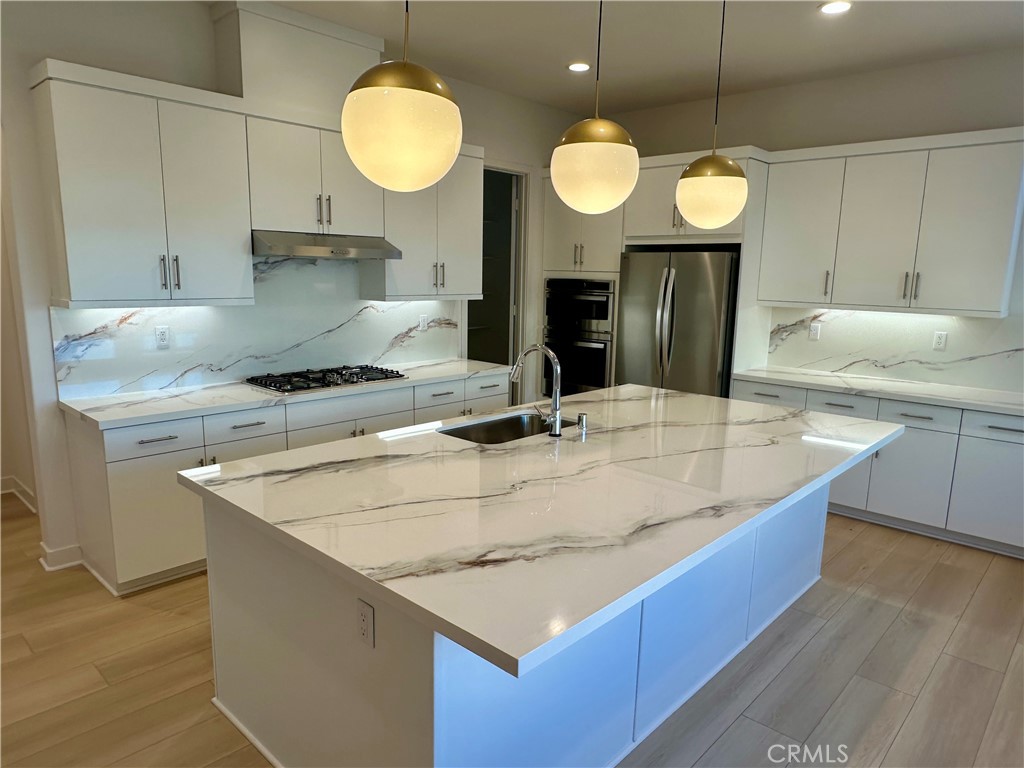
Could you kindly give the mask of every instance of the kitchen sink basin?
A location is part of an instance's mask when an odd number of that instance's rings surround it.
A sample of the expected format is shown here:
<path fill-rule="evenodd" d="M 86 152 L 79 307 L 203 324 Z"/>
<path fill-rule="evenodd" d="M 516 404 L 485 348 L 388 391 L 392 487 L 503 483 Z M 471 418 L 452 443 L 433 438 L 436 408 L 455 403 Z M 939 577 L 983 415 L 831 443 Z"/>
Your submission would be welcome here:
<path fill-rule="evenodd" d="M 547 434 L 550 428 L 544 417 L 533 413 L 515 414 L 498 418 L 461 424 L 437 429 L 440 433 L 477 444 L 501 444 L 540 434 Z M 574 419 L 562 417 L 562 428 L 576 424 Z"/>

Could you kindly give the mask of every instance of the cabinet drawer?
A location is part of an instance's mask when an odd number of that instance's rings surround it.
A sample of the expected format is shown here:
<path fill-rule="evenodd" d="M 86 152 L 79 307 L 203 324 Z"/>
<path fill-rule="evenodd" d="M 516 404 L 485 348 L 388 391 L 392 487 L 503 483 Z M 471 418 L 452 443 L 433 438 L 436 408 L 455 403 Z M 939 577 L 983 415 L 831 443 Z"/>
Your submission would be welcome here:
<path fill-rule="evenodd" d="M 294 430 L 409 410 L 413 410 L 413 387 L 405 387 L 367 393 L 286 405 L 288 430 Z"/>
<path fill-rule="evenodd" d="M 463 401 L 416 409 L 415 414 L 415 424 L 423 424 L 429 422 L 455 418 L 464 415 L 465 407 Z"/>
<path fill-rule="evenodd" d="M 807 410 L 831 413 L 859 418 L 874 420 L 878 417 L 879 403 L 876 398 L 840 393 L 808 390 L 806 404 Z"/>
<path fill-rule="evenodd" d="M 894 422 L 921 429 L 944 432 L 959 433 L 962 410 L 942 406 L 938 406 L 882 399 L 880 401 L 877 419 L 884 422 Z"/>
<path fill-rule="evenodd" d="M 288 431 L 287 436 L 287 446 L 289 450 L 351 438 L 355 436 L 355 421 L 344 421 L 318 426 Z"/>
<path fill-rule="evenodd" d="M 286 435 L 282 433 L 265 435 L 208 446 L 206 450 L 206 464 L 212 464 L 225 463 L 284 451 L 288 448 Z"/>
<path fill-rule="evenodd" d="M 475 415 L 503 409 L 508 407 L 508 396 L 505 394 L 473 399 L 465 401 L 465 415 Z"/>
<path fill-rule="evenodd" d="M 285 405 L 279 405 L 270 407 L 250 409 L 202 417 L 206 445 L 211 445 L 278 433 L 285 431 Z"/>
<path fill-rule="evenodd" d="M 420 409 L 455 402 L 462 402 L 465 398 L 465 380 L 456 380 L 415 387 L 415 409 Z"/>
<path fill-rule="evenodd" d="M 202 417 L 196 417 L 149 424 L 105 430 L 103 434 L 106 461 L 110 462 L 165 453 L 204 446 Z"/>
<path fill-rule="evenodd" d="M 732 398 L 742 400 L 802 409 L 806 407 L 807 392 L 805 389 L 775 384 L 733 380 Z"/>
<path fill-rule="evenodd" d="M 507 374 L 502 374 L 476 378 L 470 378 L 465 381 L 465 399 L 469 400 L 478 398 L 489 397 L 497 395 L 507 394 L 509 387 L 509 380 Z"/>
<path fill-rule="evenodd" d="M 995 414 L 969 410 L 964 412 L 960 434 L 965 435 L 1008 442 L 1024 443 L 1024 417 L 1004 414 Z"/>

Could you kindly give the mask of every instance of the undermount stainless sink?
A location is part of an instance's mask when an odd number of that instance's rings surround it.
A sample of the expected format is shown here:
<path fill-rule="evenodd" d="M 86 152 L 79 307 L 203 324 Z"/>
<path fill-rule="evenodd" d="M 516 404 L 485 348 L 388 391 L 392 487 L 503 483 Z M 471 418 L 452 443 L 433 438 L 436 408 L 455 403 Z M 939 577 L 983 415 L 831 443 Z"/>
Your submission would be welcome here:
<path fill-rule="evenodd" d="M 440 433 L 477 444 L 501 444 L 540 434 L 545 434 L 551 429 L 546 419 L 538 414 L 528 413 L 526 414 L 514 414 L 504 417 L 462 424 L 438 429 Z M 562 417 L 562 427 L 576 424 L 575 420 Z"/>

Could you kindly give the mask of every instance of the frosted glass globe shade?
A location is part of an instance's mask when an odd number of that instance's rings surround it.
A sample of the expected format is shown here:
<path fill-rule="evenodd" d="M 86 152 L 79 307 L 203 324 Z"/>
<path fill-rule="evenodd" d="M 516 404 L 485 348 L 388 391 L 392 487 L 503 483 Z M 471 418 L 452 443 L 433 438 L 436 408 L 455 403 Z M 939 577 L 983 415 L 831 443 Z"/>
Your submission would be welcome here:
<path fill-rule="evenodd" d="M 564 133 L 560 143 L 553 152 L 550 165 L 552 185 L 561 200 L 572 209 L 587 214 L 600 214 L 618 207 L 629 197 L 637 182 L 639 171 L 639 156 L 627 132 L 614 122 L 598 118 L 593 118 L 579 122 Z"/>
<path fill-rule="evenodd" d="M 367 178 L 385 189 L 402 192 L 411 192 L 426 188 L 443 178 L 453 165 L 461 148 L 463 132 L 460 109 L 454 100 L 438 93 L 447 91 L 447 86 L 429 70 L 409 63 L 388 62 L 370 70 L 361 77 L 345 99 L 341 116 L 342 139 L 353 164 Z M 410 70 L 419 80 L 424 80 L 438 92 L 386 82 L 379 85 L 359 85 L 365 78 L 372 82 L 375 71 L 389 66 L 393 68 L 377 80 L 398 79 Z"/>
<path fill-rule="evenodd" d="M 730 223 L 743 211 L 748 195 L 748 183 L 739 166 L 731 159 L 721 155 L 709 155 L 692 162 L 683 172 L 676 186 L 676 205 L 684 219 L 691 224 L 702 229 L 718 229 Z"/>

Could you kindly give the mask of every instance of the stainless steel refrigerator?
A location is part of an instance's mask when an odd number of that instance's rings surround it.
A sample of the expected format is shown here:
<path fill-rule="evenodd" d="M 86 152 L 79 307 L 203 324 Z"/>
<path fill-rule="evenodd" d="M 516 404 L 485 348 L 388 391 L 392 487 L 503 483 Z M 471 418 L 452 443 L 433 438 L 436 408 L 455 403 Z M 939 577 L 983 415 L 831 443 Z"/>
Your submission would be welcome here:
<path fill-rule="evenodd" d="M 621 257 L 615 374 L 616 384 L 632 383 L 709 395 L 727 397 L 731 362 L 739 252 L 739 245 L 705 246 L 630 246 Z"/>

